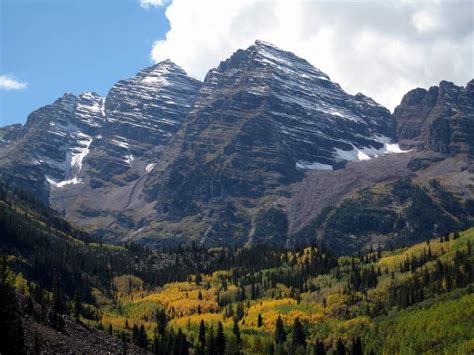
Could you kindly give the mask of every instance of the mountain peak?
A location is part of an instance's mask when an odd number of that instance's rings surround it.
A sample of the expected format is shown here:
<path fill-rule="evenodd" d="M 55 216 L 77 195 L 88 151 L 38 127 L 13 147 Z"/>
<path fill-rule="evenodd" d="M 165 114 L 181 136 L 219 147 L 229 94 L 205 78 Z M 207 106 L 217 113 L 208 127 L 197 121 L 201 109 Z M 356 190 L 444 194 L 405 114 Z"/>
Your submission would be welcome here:
<path fill-rule="evenodd" d="M 273 44 L 269 42 L 264 41 L 259 39 L 257 39 L 256 41 L 255 39 L 254 45 L 258 47 L 267 47 L 282 50 Z"/>
<path fill-rule="evenodd" d="M 142 71 L 139 73 L 144 72 L 148 74 L 151 73 L 161 75 L 177 74 L 182 75 L 187 75 L 185 71 L 178 65 L 169 59 L 168 59 L 158 62 L 151 66 L 142 70 Z"/>

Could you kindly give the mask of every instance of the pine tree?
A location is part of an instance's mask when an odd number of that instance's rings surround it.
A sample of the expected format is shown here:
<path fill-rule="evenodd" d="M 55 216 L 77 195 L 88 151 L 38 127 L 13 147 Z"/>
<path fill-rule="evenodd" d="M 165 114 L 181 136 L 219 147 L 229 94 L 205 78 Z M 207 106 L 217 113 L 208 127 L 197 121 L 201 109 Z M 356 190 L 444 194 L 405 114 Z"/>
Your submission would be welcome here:
<path fill-rule="evenodd" d="M 156 313 L 156 318 L 157 326 L 156 330 L 159 335 L 164 336 L 166 332 L 166 328 L 168 323 L 168 320 L 164 309 L 162 309 Z"/>
<path fill-rule="evenodd" d="M 339 355 L 344 355 L 346 354 L 346 350 L 343 342 L 341 338 L 339 338 L 336 345 L 336 354 Z"/>
<path fill-rule="evenodd" d="M 81 312 L 82 312 L 82 302 L 81 298 L 80 291 L 79 289 L 76 289 L 73 300 L 73 314 L 75 319 L 78 320 L 79 320 Z"/>
<path fill-rule="evenodd" d="M 66 305 L 64 297 L 62 290 L 60 286 L 59 278 L 56 273 L 53 278 L 53 285 L 52 306 L 51 321 L 53 326 L 62 331 L 64 327 L 64 321 L 62 315 L 66 313 Z"/>
<path fill-rule="evenodd" d="M 357 337 L 352 340 L 352 355 L 363 355 L 362 345 L 360 337 Z"/>
<path fill-rule="evenodd" d="M 208 333 L 207 342 L 207 354 L 210 355 L 215 355 L 216 351 L 216 344 L 215 340 L 213 327 L 210 327 Z"/>
<path fill-rule="evenodd" d="M 206 344 L 206 331 L 205 324 L 203 320 L 201 320 L 200 323 L 199 330 L 199 334 L 198 339 L 201 347 L 202 347 L 203 350 Z"/>
<path fill-rule="evenodd" d="M 237 343 L 240 344 L 241 340 L 240 331 L 237 320 L 234 320 L 233 327 L 233 333 L 236 338 Z"/>
<path fill-rule="evenodd" d="M 237 305 L 236 313 L 236 317 L 237 321 L 240 321 L 244 316 L 244 312 L 243 305 L 240 301 Z"/>
<path fill-rule="evenodd" d="M 319 341 L 320 340 L 316 340 L 315 348 L 314 353 L 314 355 L 324 355 L 326 354 L 324 346 L 324 343 Z"/>
<path fill-rule="evenodd" d="M 275 334 L 274 332 L 275 343 L 279 344 L 283 344 L 286 340 L 286 334 L 283 322 L 280 315 L 279 315 L 276 322 L 275 327 Z"/>
<path fill-rule="evenodd" d="M 141 325 L 138 332 L 138 343 L 137 345 L 144 349 L 147 349 L 148 345 L 148 340 L 146 332 L 143 324 L 141 324 Z"/>
<path fill-rule="evenodd" d="M 139 330 L 136 324 L 134 324 L 132 328 L 132 343 L 138 346 L 139 344 Z"/>
<path fill-rule="evenodd" d="M 224 355 L 226 346 L 226 342 L 225 337 L 223 330 L 223 327 L 221 322 L 218 323 L 218 324 L 216 340 L 216 354 L 219 355 Z"/>
<path fill-rule="evenodd" d="M 189 353 L 189 349 L 190 345 L 182 331 L 179 327 L 175 342 L 177 345 L 177 355 L 188 355 Z"/>
<path fill-rule="evenodd" d="M 294 320 L 292 333 L 293 333 L 292 343 L 294 347 L 301 346 L 306 347 L 306 337 L 305 332 L 303 326 L 298 317 Z"/>
<path fill-rule="evenodd" d="M 257 320 L 257 327 L 260 327 L 258 328 L 262 327 L 263 323 L 263 320 L 261 315 L 259 312 Z"/>

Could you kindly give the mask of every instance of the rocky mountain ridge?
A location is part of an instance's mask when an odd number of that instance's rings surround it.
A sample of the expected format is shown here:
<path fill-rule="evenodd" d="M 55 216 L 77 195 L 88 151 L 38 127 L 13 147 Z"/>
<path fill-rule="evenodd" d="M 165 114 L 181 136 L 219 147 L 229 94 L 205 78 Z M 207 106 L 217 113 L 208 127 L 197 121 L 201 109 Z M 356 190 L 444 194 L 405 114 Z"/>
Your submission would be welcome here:
<path fill-rule="evenodd" d="M 326 75 L 303 59 L 263 41 L 257 41 L 247 49 L 237 51 L 215 69 L 211 69 L 202 83 L 190 77 L 175 64 L 168 60 L 140 71 L 135 77 L 116 83 L 105 98 L 95 93 L 66 94 L 55 102 L 31 113 L 24 127 L 10 126 L 0 129 L 0 179 L 9 185 L 31 191 L 63 213 L 68 220 L 102 238 L 117 242 L 131 239 L 154 245 L 194 240 L 210 244 L 239 244 L 271 240 L 262 223 L 272 230 L 271 223 L 276 222 L 283 231 L 280 242 L 309 224 L 321 212 L 322 206 L 338 204 L 357 190 L 407 177 L 419 179 L 441 178 L 448 188 L 456 190 L 463 201 L 472 197 L 472 166 L 473 118 L 474 106 L 472 81 L 464 88 L 443 81 L 438 88 L 412 90 L 406 95 L 393 114 L 367 96 L 347 94 Z"/>

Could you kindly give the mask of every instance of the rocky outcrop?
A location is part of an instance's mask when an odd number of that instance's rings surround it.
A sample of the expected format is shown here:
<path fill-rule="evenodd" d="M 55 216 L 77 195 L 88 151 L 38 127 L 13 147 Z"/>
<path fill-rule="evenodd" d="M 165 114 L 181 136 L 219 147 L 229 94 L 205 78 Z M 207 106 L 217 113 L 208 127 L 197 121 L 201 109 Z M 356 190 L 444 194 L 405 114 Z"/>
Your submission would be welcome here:
<path fill-rule="evenodd" d="M 167 159 L 160 162 L 147 182 L 147 196 L 149 201 L 156 200 L 158 211 L 164 215 L 179 217 L 192 215 L 230 198 L 257 198 L 274 193 L 281 187 L 300 180 L 306 170 L 330 170 L 343 167 L 347 161 L 368 159 L 372 156 L 383 155 L 394 134 L 394 126 L 389 111 L 361 94 L 351 96 L 345 92 L 325 74 L 297 56 L 261 41 L 257 42 L 246 50 L 238 50 L 230 58 L 208 73 L 195 103 L 188 116 L 187 121 L 174 140 L 167 154 Z"/>
<path fill-rule="evenodd" d="M 407 93 L 403 98 L 400 105 L 395 110 L 393 116 L 396 122 L 396 131 L 397 137 L 403 147 L 421 150 L 427 149 L 446 154 L 465 153 L 473 154 L 474 148 L 474 80 L 472 80 L 464 87 L 459 87 L 450 82 L 444 81 L 440 82 L 439 86 L 434 86 L 427 90 L 418 88 Z"/>
<path fill-rule="evenodd" d="M 5 127 L 0 127 L 0 149 L 9 145 L 17 139 L 21 138 L 22 129 L 23 131 L 23 126 L 20 124 L 11 124 L 13 125 L 3 126 Z"/>

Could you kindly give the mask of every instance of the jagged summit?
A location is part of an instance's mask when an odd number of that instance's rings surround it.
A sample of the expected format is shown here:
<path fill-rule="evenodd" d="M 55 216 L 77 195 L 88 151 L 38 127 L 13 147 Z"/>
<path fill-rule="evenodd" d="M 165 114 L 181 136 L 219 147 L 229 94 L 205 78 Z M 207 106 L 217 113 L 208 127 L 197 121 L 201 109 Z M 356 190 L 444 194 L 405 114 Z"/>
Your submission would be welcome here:
<path fill-rule="evenodd" d="M 0 129 L 0 178 L 12 186 L 31 191 L 66 214 L 70 221 L 103 237 L 128 238 L 191 236 L 217 240 L 222 238 L 245 242 L 253 229 L 254 213 L 278 198 L 290 195 L 293 188 L 312 176 L 342 176 L 354 166 L 368 163 L 348 164 L 352 161 L 370 160 L 374 167 L 382 160 L 373 158 L 390 153 L 401 153 L 395 138 L 414 142 L 417 147 L 453 154 L 472 151 L 473 81 L 463 89 L 444 81 L 437 87 L 409 92 L 394 115 L 370 98 L 362 94 L 350 95 L 329 77 L 306 60 L 265 41 L 258 40 L 247 48 L 238 50 L 207 74 L 204 82 L 189 77 L 183 69 L 168 59 L 149 66 L 128 79 L 118 81 L 104 98 L 93 91 L 74 95 L 68 92 L 54 102 L 31 113 L 25 126 Z M 403 161 L 408 154 L 391 157 Z M 295 216 L 302 211 L 295 204 Z M 394 116 L 398 123 L 396 136 Z M 452 134 L 444 134 L 446 126 Z M 345 169 L 336 173 L 326 171 Z"/>
<path fill-rule="evenodd" d="M 256 55 L 255 59 L 264 64 L 276 65 L 277 68 L 288 74 L 293 73 L 297 73 L 299 68 L 307 71 L 311 74 L 315 74 L 319 79 L 330 80 L 329 76 L 313 66 L 306 60 L 289 51 L 284 50 L 268 42 L 260 40 L 256 40 L 254 45 L 250 47 L 246 50 L 255 51 Z"/>
<path fill-rule="evenodd" d="M 154 83 L 154 80 L 151 78 L 155 78 L 156 82 L 160 82 L 159 78 L 174 76 L 187 76 L 186 72 L 179 66 L 169 59 L 166 59 L 146 68 L 139 71 L 136 76 L 137 78 L 141 78 L 146 80 L 148 78 L 150 84 Z M 162 82 L 163 84 L 166 82 Z"/>

